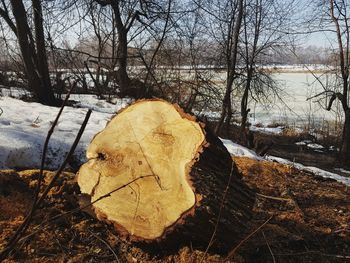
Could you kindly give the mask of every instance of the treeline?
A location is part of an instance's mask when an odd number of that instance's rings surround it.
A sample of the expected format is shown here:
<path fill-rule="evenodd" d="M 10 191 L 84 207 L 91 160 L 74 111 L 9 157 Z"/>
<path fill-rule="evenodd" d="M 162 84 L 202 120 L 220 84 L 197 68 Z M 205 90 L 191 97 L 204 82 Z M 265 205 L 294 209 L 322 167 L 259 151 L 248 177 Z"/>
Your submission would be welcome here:
<path fill-rule="evenodd" d="M 315 95 L 314 100 L 327 100 L 329 111 L 335 102 L 339 102 L 344 110 L 345 120 L 341 152 L 346 161 L 350 159 L 349 58 L 350 48 L 350 30 L 348 24 L 350 4 L 344 0 L 330 0 L 314 3 L 296 0 L 124 0 L 82 0 L 76 1 L 2 0 L 0 4 L 0 45 L 1 71 L 12 71 L 0 77 L 11 85 L 18 80 L 18 84 L 32 92 L 37 101 L 50 105 L 59 105 L 60 95 L 66 92 L 66 87 L 76 82 L 80 91 L 93 93 L 102 98 L 112 96 L 141 98 L 150 97 L 160 97 L 179 104 L 187 111 L 200 111 L 206 107 L 215 108 L 220 114 L 215 125 L 215 133 L 221 134 L 229 131 L 234 111 L 241 114 L 241 135 L 245 138 L 250 103 L 265 101 L 273 103 L 274 99 L 279 98 L 281 90 L 268 71 L 261 69 L 265 64 L 328 64 L 335 79 L 322 84 L 324 92 Z M 334 43 L 330 49 L 300 46 L 300 36 L 322 31 L 332 35 L 331 39 Z M 214 70 L 202 70 L 207 66 L 221 69 L 220 74 Z M 233 104 L 232 96 L 240 99 L 239 107 Z M 186 67 L 189 72 L 176 71 L 180 67 Z"/>

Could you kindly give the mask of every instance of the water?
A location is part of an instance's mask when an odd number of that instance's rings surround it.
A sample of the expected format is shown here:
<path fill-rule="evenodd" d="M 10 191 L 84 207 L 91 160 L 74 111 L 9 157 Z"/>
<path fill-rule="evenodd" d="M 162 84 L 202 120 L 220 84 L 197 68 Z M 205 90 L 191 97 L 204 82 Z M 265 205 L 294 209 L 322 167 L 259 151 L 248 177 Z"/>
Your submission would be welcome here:
<path fill-rule="evenodd" d="M 273 103 L 266 103 L 263 105 L 251 101 L 249 106 L 251 109 L 250 120 L 253 122 L 261 122 L 262 124 L 281 123 L 287 123 L 287 124 L 305 128 L 318 128 L 326 126 L 335 126 L 340 125 L 343 121 L 343 113 L 339 102 L 335 102 L 331 111 L 325 111 L 328 101 L 325 99 L 320 100 L 320 97 L 309 99 L 324 90 L 321 84 L 315 80 L 315 77 L 310 73 L 274 73 L 273 77 L 278 83 L 283 90 L 281 97 L 282 101 L 276 98 Z M 327 81 L 326 77 L 318 75 L 325 84 Z"/>

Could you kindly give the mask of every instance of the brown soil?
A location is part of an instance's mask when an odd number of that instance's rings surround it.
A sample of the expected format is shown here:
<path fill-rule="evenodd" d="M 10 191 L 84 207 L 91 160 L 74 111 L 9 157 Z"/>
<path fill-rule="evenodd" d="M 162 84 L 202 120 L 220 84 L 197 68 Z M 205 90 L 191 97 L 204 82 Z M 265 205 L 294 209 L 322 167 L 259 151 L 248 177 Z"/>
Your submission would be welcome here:
<path fill-rule="evenodd" d="M 297 170 L 290 166 L 264 161 L 257 161 L 246 158 L 235 158 L 236 163 L 244 175 L 244 179 L 258 194 L 255 208 L 256 218 L 273 216 L 272 220 L 266 225 L 262 231 L 244 245 L 240 251 L 248 262 L 268 262 L 275 258 L 277 262 L 350 262 L 350 189 L 344 185 L 337 182 Z"/>
<path fill-rule="evenodd" d="M 257 228 L 269 219 L 271 219 L 263 228 L 242 244 L 235 253 L 235 262 L 350 262 L 350 188 L 331 180 L 326 180 L 281 164 L 242 158 L 234 158 L 247 184 L 258 192 L 254 213 L 253 222 Z M 38 212 L 27 234 L 7 262 L 167 262 L 222 262 L 226 255 L 207 254 L 192 248 L 190 244 L 175 252 L 164 251 L 159 246 L 157 255 L 149 254 L 125 241 L 120 240 L 113 228 L 95 219 L 85 212 L 80 211 L 60 217 L 56 220 L 49 220 L 53 217 L 78 208 L 79 189 L 74 179 L 74 174 L 66 172 L 52 190 L 43 206 Z M 31 204 L 37 171 L 0 171 L 0 249 L 4 247 L 10 236 L 23 219 Z M 46 178 L 51 178 L 52 172 L 45 172 Z"/>

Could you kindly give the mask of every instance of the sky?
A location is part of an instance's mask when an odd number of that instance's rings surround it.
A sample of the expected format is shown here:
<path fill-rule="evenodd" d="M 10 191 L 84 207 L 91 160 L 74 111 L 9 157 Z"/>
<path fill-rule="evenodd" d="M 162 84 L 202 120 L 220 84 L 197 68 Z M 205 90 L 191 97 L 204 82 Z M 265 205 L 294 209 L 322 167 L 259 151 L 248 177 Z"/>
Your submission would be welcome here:
<path fill-rule="evenodd" d="M 316 32 L 318 33 L 313 33 L 301 40 L 301 44 L 305 46 L 315 46 L 324 48 L 328 48 L 337 45 L 336 39 L 334 38 L 334 34 L 322 32 Z"/>

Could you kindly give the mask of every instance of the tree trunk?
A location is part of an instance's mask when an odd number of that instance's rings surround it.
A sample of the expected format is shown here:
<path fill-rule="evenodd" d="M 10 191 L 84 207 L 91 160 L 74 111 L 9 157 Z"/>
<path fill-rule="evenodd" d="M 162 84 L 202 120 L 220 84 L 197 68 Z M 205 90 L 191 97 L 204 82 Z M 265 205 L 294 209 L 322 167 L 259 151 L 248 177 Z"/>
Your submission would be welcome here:
<path fill-rule="evenodd" d="M 48 69 L 45 70 L 45 65 L 41 64 L 45 56 L 37 54 L 46 51 L 44 50 L 36 50 L 34 45 L 33 36 L 30 30 L 28 23 L 26 11 L 22 1 L 20 0 L 11 0 L 12 9 L 14 10 L 13 13 L 16 23 L 17 32 L 17 36 L 26 73 L 28 80 L 28 84 L 29 88 L 35 95 L 37 99 L 40 103 L 51 105 L 56 105 L 57 103 L 52 90 L 48 74 Z M 42 47 L 42 43 L 37 43 L 37 47 Z M 46 61 L 46 68 L 47 66 L 47 59 Z"/>
<path fill-rule="evenodd" d="M 43 23 L 43 16 L 42 11 L 41 0 L 32 0 L 33 6 L 34 19 L 35 31 L 36 51 L 38 66 L 37 64 L 41 77 L 42 81 L 47 90 L 51 90 L 51 82 L 49 73 L 49 69 L 47 56 L 45 42 L 45 37 Z"/>
<path fill-rule="evenodd" d="M 227 133 L 229 128 L 232 116 L 232 106 L 231 100 L 232 88 L 234 81 L 236 73 L 236 69 L 238 49 L 238 45 L 240 32 L 244 10 L 244 0 L 239 0 L 238 7 L 238 11 L 237 18 L 235 21 L 234 29 L 232 38 L 232 49 L 230 49 L 229 59 L 227 63 L 228 78 L 227 79 L 226 89 L 223 101 L 221 116 L 219 121 L 216 126 L 215 131 L 216 134 L 220 134 L 223 124 L 225 123 Z"/>
<path fill-rule="evenodd" d="M 174 249 L 184 245 L 205 249 L 212 239 L 210 246 L 216 251 L 225 252 L 243 238 L 250 226 L 249 221 L 255 197 L 254 193 L 240 180 L 240 175 L 230 155 L 220 140 L 189 115 L 184 113 L 178 106 L 161 100 L 142 100 L 126 108 L 110 121 L 105 129 L 94 137 L 87 151 L 88 162 L 81 167 L 78 174 L 78 183 L 82 193 L 89 194 L 98 218 L 112 223 L 122 236 L 151 247 L 158 247 L 161 242 L 162 248 Z"/>
<path fill-rule="evenodd" d="M 345 120 L 343 130 L 342 143 L 340 153 L 340 160 L 343 165 L 349 168 L 350 168 L 350 110 L 346 110 L 348 111 L 345 111 Z"/>
<path fill-rule="evenodd" d="M 249 67 L 247 73 L 246 83 L 243 95 L 241 101 L 241 126 L 242 130 L 244 130 L 246 126 L 247 122 L 248 114 L 250 110 L 248 109 L 248 105 L 249 91 L 251 86 L 252 76 L 252 71 L 251 67 Z"/>
<path fill-rule="evenodd" d="M 127 55 L 128 57 L 127 48 L 127 33 L 122 32 L 118 32 L 119 40 L 117 51 L 118 62 L 117 79 L 118 81 L 122 91 L 125 91 L 128 87 L 130 83 L 130 80 L 127 73 Z"/>
<path fill-rule="evenodd" d="M 241 133 L 243 141 L 244 144 L 248 146 L 248 147 L 252 145 L 251 138 L 251 134 L 249 131 L 249 127 L 247 127 L 248 114 L 250 111 L 250 109 L 248 109 L 248 101 L 249 93 L 251 82 L 252 75 L 250 70 L 248 70 L 245 89 L 241 100 Z"/>

